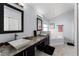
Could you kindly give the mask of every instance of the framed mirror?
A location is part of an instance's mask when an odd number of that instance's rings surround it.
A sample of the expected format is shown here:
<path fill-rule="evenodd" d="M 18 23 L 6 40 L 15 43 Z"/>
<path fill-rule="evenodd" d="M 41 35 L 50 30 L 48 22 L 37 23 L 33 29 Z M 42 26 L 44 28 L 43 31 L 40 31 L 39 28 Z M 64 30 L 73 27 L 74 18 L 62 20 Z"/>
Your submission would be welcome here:
<path fill-rule="evenodd" d="M 37 18 L 37 31 L 42 31 L 42 19 L 41 18 Z"/>
<path fill-rule="evenodd" d="M 13 6 L 6 3 L 2 3 L 1 5 L 0 3 L 0 13 L 1 11 L 0 15 L 1 13 L 2 17 L 0 17 L 1 21 L 0 19 L 0 30 L 1 28 L 0 33 L 12 33 L 19 32 L 23 32 L 23 11 Z M 1 24 L 1 22 L 2 22 L 2 23 Z"/>

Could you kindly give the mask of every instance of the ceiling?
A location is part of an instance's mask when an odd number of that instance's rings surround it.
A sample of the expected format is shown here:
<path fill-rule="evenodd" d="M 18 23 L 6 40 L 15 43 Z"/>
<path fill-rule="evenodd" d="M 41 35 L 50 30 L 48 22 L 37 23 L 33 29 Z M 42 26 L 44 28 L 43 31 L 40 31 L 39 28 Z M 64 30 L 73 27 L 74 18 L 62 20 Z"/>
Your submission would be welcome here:
<path fill-rule="evenodd" d="M 41 15 L 45 15 L 48 19 L 51 19 L 62 14 L 63 13 L 67 12 L 74 9 L 74 3 L 30 3 L 29 5 L 35 8 Z"/>

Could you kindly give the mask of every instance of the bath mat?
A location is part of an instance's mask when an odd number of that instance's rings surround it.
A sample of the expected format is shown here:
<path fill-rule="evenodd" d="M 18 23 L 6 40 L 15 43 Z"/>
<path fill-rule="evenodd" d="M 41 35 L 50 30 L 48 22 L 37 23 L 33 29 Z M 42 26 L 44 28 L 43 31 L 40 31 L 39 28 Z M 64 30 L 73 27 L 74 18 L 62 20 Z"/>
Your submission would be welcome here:
<path fill-rule="evenodd" d="M 47 45 L 45 46 L 40 46 L 36 48 L 41 51 L 50 55 L 52 55 L 54 52 L 55 48 Z"/>

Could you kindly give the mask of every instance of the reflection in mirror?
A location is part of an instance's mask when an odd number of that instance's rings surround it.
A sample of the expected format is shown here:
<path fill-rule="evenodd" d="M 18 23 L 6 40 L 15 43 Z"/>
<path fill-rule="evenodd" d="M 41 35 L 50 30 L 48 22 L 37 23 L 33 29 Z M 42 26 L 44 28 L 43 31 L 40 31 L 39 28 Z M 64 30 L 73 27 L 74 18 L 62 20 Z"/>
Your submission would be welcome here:
<path fill-rule="evenodd" d="M 21 26 L 21 14 L 22 16 L 21 12 L 18 11 L 7 6 L 4 6 L 4 31 L 10 31 L 21 30 L 22 29 Z"/>
<path fill-rule="evenodd" d="M 42 19 L 41 18 L 37 18 L 37 31 L 42 31 Z"/>

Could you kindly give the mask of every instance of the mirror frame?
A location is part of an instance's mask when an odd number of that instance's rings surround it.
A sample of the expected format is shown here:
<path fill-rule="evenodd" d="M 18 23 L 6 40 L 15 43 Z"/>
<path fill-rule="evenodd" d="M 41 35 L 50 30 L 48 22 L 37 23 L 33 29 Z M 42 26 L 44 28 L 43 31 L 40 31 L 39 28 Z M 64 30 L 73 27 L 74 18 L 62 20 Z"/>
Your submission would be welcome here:
<path fill-rule="evenodd" d="M 23 18 L 24 14 L 24 11 L 17 8 L 7 3 L 0 3 L 0 15 L 3 15 L 1 16 L 0 17 L 0 34 L 7 33 L 12 33 L 23 32 L 24 30 L 24 24 L 23 26 L 24 20 L 24 16 Z M 11 8 L 20 12 L 21 12 L 21 30 L 16 30 L 8 31 L 4 31 L 4 6 L 7 6 Z M 1 11 L 2 11 L 2 12 L 1 13 Z"/>
<path fill-rule="evenodd" d="M 38 17 L 37 18 L 37 31 L 42 31 L 42 19 Z M 39 24 L 38 20 L 39 21 L 41 22 L 41 29 L 38 28 Z"/>

